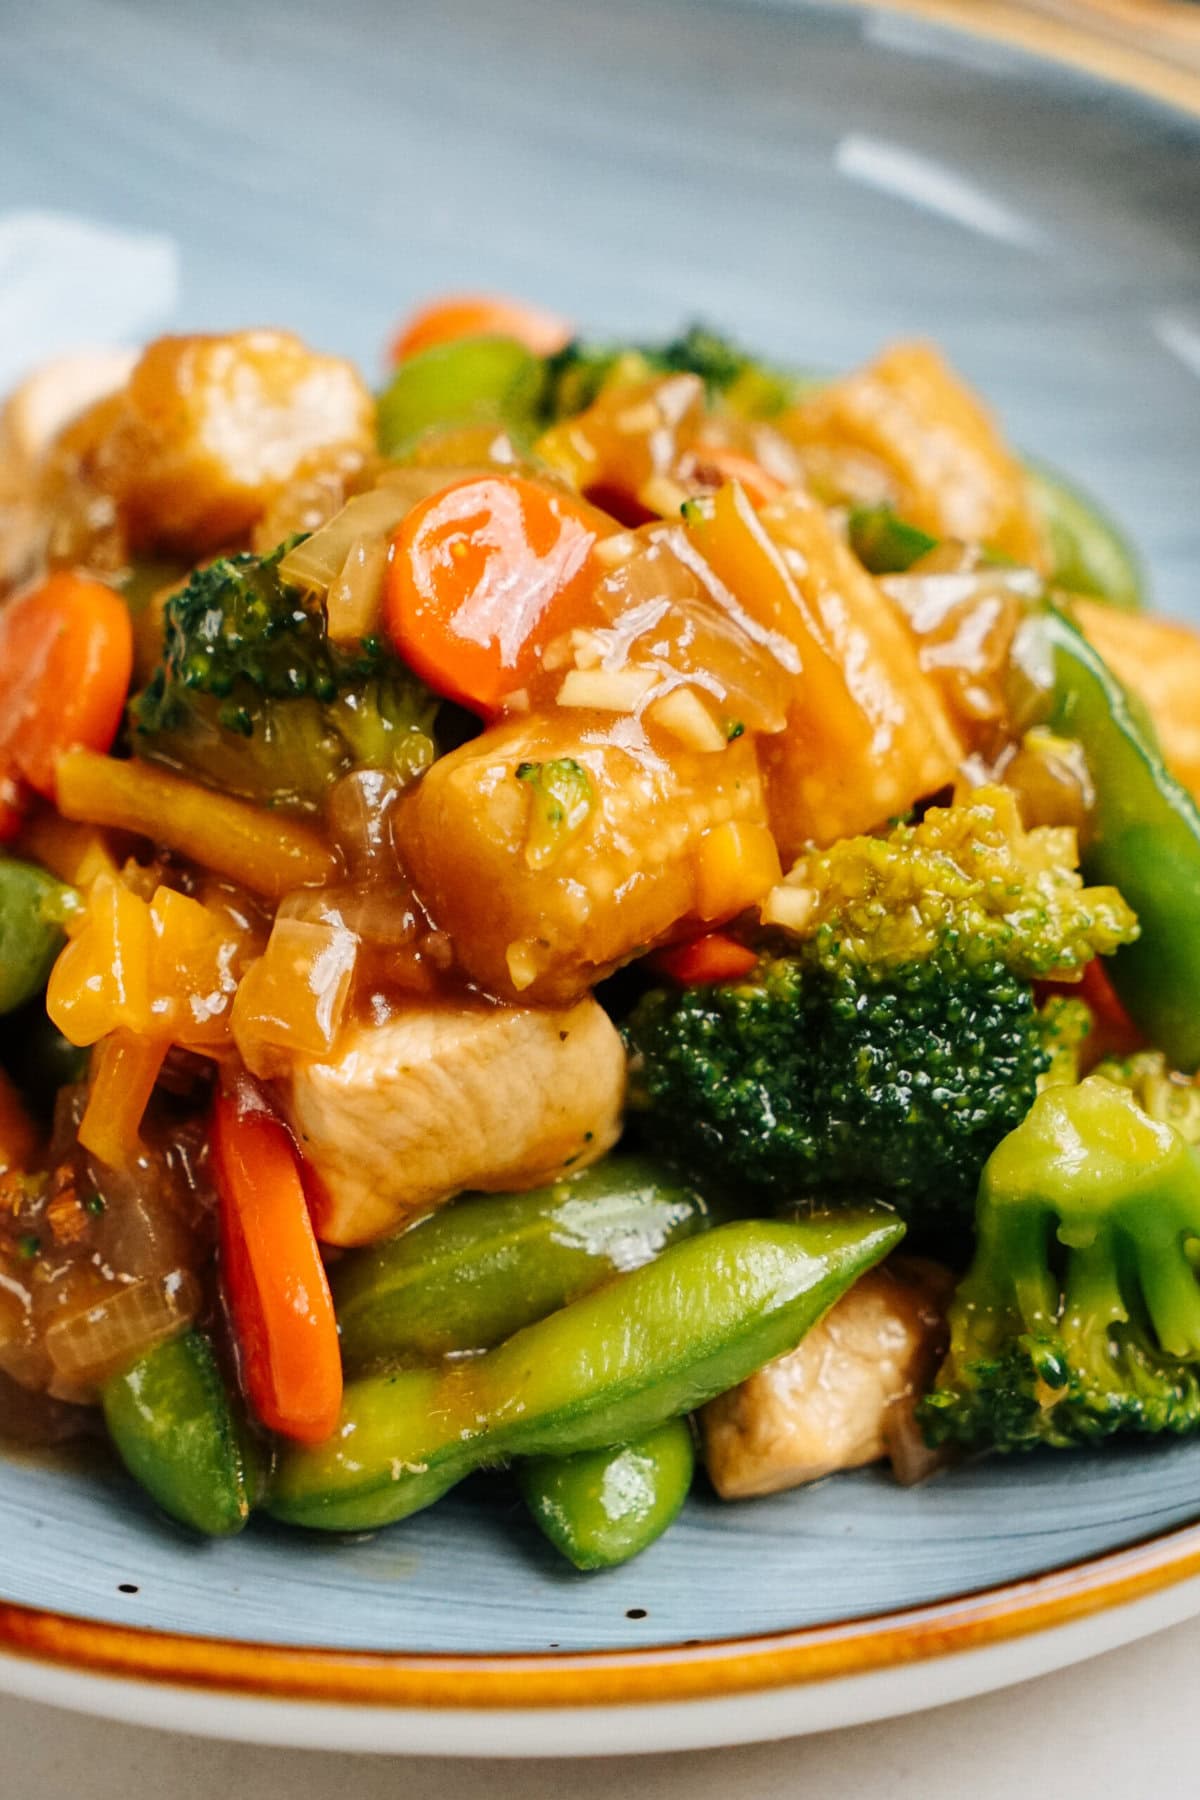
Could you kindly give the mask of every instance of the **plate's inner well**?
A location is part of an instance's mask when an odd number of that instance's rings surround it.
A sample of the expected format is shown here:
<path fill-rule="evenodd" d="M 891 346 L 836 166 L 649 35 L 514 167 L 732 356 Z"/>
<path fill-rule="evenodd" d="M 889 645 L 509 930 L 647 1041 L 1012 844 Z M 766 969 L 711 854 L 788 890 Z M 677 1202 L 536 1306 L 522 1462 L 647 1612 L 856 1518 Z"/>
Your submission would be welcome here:
<path fill-rule="evenodd" d="M 893 336 L 928 334 L 1001 409 L 1012 437 L 1073 474 L 1117 512 L 1147 556 L 1163 610 L 1200 613 L 1200 236 L 1200 135 L 1154 107 L 1012 52 L 893 17 L 866 19 L 844 7 L 612 2 L 593 12 L 566 0 L 453 0 L 396 17 L 381 0 L 328 9 L 312 0 L 209 1 L 201 31 L 191 11 L 141 0 L 93 1 L 45 0 L 7 20 L 0 84 L 0 348 L 6 380 L 23 362 L 96 337 L 276 321 L 373 368 L 390 324 L 418 295 L 465 286 L 524 292 L 600 331 L 651 337 L 697 315 L 797 365 L 845 366 Z M 482 1652 L 639 1645 L 779 1630 L 885 1611 L 1020 1578 L 1148 1537 L 1200 1512 L 1200 1443 L 977 1465 L 907 1492 L 874 1471 L 728 1509 L 700 1494 L 671 1534 L 631 1567 L 599 1577 L 574 1576 L 535 1535 L 502 1478 L 475 1483 L 430 1513 L 366 1542 L 311 1540 L 255 1523 L 242 1539 L 198 1546 L 156 1519 L 120 1474 L 30 1460 L 0 1461 L 0 1597 L 80 1615 L 218 1636 L 334 1646 Z M 105 247 L 125 257 L 123 281 L 78 265 Z"/>

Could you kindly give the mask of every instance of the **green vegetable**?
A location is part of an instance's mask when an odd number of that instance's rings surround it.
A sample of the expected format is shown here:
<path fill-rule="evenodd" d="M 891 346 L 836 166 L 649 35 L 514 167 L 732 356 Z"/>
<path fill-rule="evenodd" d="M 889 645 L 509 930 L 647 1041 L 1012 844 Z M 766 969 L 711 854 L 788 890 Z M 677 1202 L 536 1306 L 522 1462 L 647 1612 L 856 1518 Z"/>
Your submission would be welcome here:
<path fill-rule="evenodd" d="M 568 1457 L 537 1457 L 517 1465 L 517 1480 L 530 1513 L 548 1540 L 578 1569 L 591 1570 L 614 1567 L 631 1559 L 659 1538 L 676 1518 L 689 1492 L 694 1472 L 695 1455 L 692 1433 L 686 1420 L 673 1420 L 624 1447 L 580 1452 Z"/>
<path fill-rule="evenodd" d="M 0 857 L 0 1014 L 10 1013 L 39 994 L 46 984 L 51 967 L 65 940 L 62 926 L 75 900 L 74 891 L 34 864 L 8 857 Z"/>
<path fill-rule="evenodd" d="M 1050 544 L 1053 561 L 1051 584 L 1069 592 L 1103 599 L 1124 610 L 1140 610 L 1144 602 L 1144 582 L 1135 552 L 1111 520 L 1091 501 L 1059 475 L 1038 464 L 1028 464 L 1026 472 L 1034 504 Z"/>
<path fill-rule="evenodd" d="M 576 1175 L 528 1193 L 464 1196 L 396 1237 L 344 1257 L 332 1273 L 344 1366 L 349 1372 L 413 1361 L 433 1361 L 452 1353 L 489 1348 L 619 1273 L 646 1263 L 672 1243 L 706 1228 L 712 1216 L 708 1203 L 691 1187 L 642 1156 L 612 1155 Z"/>
<path fill-rule="evenodd" d="M 231 1404 L 208 1339 L 196 1329 L 154 1347 L 130 1369 L 104 1383 L 101 1406 L 110 1436 L 128 1470 L 171 1517 L 205 1535 L 226 1536 L 240 1531 L 248 1519 L 259 1479 L 247 1440 Z"/>
<path fill-rule="evenodd" d="M 872 574 L 880 575 L 905 572 L 923 556 L 936 547 L 938 540 L 897 516 L 888 504 L 855 507 L 849 514 L 848 527 L 850 545 L 858 559 Z"/>
<path fill-rule="evenodd" d="M 516 340 L 500 336 L 474 336 L 435 346 L 402 361 L 378 400 L 378 446 L 385 457 L 400 457 L 411 451 L 430 430 L 485 424 L 507 429 L 519 444 L 534 433 L 543 389 L 543 361 Z"/>
<path fill-rule="evenodd" d="M 1170 1068 L 1161 1051 L 1144 1050 L 1123 1058 L 1107 1058 L 1097 1064 L 1092 1073 L 1129 1089 L 1143 1111 L 1157 1122 L 1171 1125 L 1190 1144 L 1200 1146 L 1200 1086 L 1190 1077 Z"/>
<path fill-rule="evenodd" d="M 968 1221 L 980 1170 L 997 1143 L 1025 1114 L 1051 1058 L 1030 987 L 1033 978 L 1069 977 L 1134 934 L 1136 922 L 1115 890 L 1082 888 L 1062 833 L 1022 829 L 1011 792 L 980 789 L 967 805 L 930 809 L 920 824 L 895 826 L 886 837 L 851 838 L 803 859 L 790 879 L 807 898 L 807 922 L 742 981 L 649 991 L 624 1028 L 633 1054 L 631 1100 L 643 1109 L 650 1142 L 682 1167 L 779 1202 L 801 1195 L 887 1198 L 927 1235 Z"/>
<path fill-rule="evenodd" d="M 450 1365 L 365 1378 L 348 1385 L 340 1425 L 326 1445 L 284 1448 L 269 1509 L 285 1522 L 332 1530 L 372 1530 L 428 1506 L 475 1468 L 513 1456 L 569 1455 L 636 1439 L 721 1393 L 794 1345 L 855 1280 L 897 1244 L 904 1228 L 888 1215 L 845 1215 L 796 1223 L 735 1222 L 672 1246 L 659 1257 L 518 1333 L 481 1357 Z"/>
<path fill-rule="evenodd" d="M 976 1256 L 950 1307 L 950 1353 L 919 1414 L 930 1442 L 1006 1450 L 1087 1443 L 1118 1432 L 1179 1433 L 1200 1426 L 1200 1288 L 1192 1255 L 1200 1238 L 1200 1161 L 1178 1132 L 1144 1113 L 1128 1090 L 1093 1074 L 1078 1086 L 1049 1089 L 987 1162 L 979 1190 Z"/>
<path fill-rule="evenodd" d="M 219 559 L 194 573 L 165 606 L 162 662 L 132 708 L 138 753 L 186 770 L 229 792 L 272 805 L 317 807 L 333 780 L 355 768 L 379 768 L 409 780 L 433 761 L 432 724 L 436 705 L 428 690 L 378 641 L 370 638 L 351 651 L 328 642 L 321 609 L 279 579 L 278 566 L 289 545 L 283 545 L 264 558 L 247 553 Z"/>
<path fill-rule="evenodd" d="M 527 866 L 536 869 L 548 866 L 585 823 L 594 803 L 594 791 L 588 772 L 573 758 L 561 758 L 542 762 L 523 762 L 516 767 L 516 778 L 527 786 L 532 796 L 532 805 L 524 852 Z"/>
<path fill-rule="evenodd" d="M 716 333 L 696 323 L 675 339 L 656 345 L 604 345 L 575 340 L 547 361 L 543 409 L 552 420 L 571 416 L 591 406 L 602 389 L 613 381 L 628 383 L 673 373 L 695 373 L 704 380 L 710 401 L 743 417 L 764 418 L 773 416 L 798 399 L 813 385 L 812 378 L 771 368 Z"/>
<path fill-rule="evenodd" d="M 1116 886 L 1137 915 L 1141 935 L 1114 957 L 1109 969 L 1116 991 L 1134 1021 L 1174 1066 L 1190 1071 L 1200 1065 L 1200 889 L 1200 809 L 1166 767 L 1153 736 L 1101 658 L 1064 614 L 1051 606 L 1024 621 L 1014 646 L 1014 662 L 1033 681 L 1038 712 L 1053 731 L 1081 743 L 1096 792 L 1081 860 L 1087 879 Z"/>

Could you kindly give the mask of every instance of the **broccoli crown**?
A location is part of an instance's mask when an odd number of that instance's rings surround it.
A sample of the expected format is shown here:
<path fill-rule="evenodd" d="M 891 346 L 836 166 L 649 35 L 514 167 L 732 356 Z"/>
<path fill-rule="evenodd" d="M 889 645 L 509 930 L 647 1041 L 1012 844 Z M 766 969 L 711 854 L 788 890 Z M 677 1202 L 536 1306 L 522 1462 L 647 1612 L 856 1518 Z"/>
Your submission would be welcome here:
<path fill-rule="evenodd" d="M 1140 1107 L 1154 1120 L 1172 1125 L 1189 1144 L 1200 1145 L 1200 1087 L 1196 1078 L 1171 1069 L 1162 1051 L 1144 1050 L 1124 1058 L 1108 1058 L 1099 1063 L 1092 1072 L 1129 1089 Z"/>
<path fill-rule="evenodd" d="M 787 916 L 800 924 L 742 982 L 653 991 L 643 996 L 625 1026 L 632 1060 L 632 1100 L 645 1111 L 645 1128 L 675 1160 L 778 1198 L 867 1194 L 894 1202 L 926 1241 L 962 1231 L 970 1215 L 981 1167 L 996 1145 L 1023 1117 L 1056 1053 L 1071 1052 L 1083 1021 L 1036 1013 L 1030 976 L 1079 972 L 1091 955 L 1131 936 L 1136 924 L 1114 890 L 1085 890 L 1074 871 L 1071 834 L 1023 830 L 1008 793 L 982 789 L 967 805 L 931 810 L 919 826 L 898 825 L 886 837 L 849 839 L 803 859 L 790 877 Z"/>
<path fill-rule="evenodd" d="M 549 418 L 560 419 L 587 408 L 610 379 L 627 377 L 634 380 L 675 373 L 695 373 L 703 379 L 711 402 L 726 397 L 737 412 L 764 418 L 781 410 L 803 387 L 803 379 L 769 368 L 711 329 L 696 323 L 679 336 L 660 345 L 604 345 L 576 339 L 547 360 L 543 405 Z"/>
<path fill-rule="evenodd" d="M 976 1256 L 951 1305 L 949 1351 L 933 1392 L 921 1403 L 921 1421 L 931 1443 L 1003 1450 L 1081 1445 L 1121 1432 L 1178 1433 L 1200 1426 L 1200 1293 L 1193 1256 L 1200 1239 L 1200 1160 L 1174 1127 L 1143 1112 L 1129 1089 L 1094 1074 L 1077 1086 L 1050 1088 L 1038 1098 L 1026 1119 L 993 1151 L 978 1189 Z"/>
<path fill-rule="evenodd" d="M 851 965 L 875 973 L 937 955 L 964 969 L 998 964 L 1027 979 L 1072 979 L 1097 955 L 1108 954 L 1137 937 L 1137 921 L 1115 887 L 1085 888 L 1077 871 L 1078 849 L 1071 828 L 1022 828 L 1015 793 L 998 785 L 978 789 L 967 803 L 928 809 L 920 823 L 895 825 L 886 836 L 849 838 L 799 859 L 784 886 L 800 891 L 808 905 L 802 921 L 791 930 L 804 941 L 809 958 L 832 973 Z"/>
<path fill-rule="evenodd" d="M 165 606 L 162 660 L 132 708 L 138 749 L 146 755 L 193 771 L 214 785 L 274 805 L 317 806 L 332 780 L 356 767 L 384 768 L 407 780 L 432 761 L 435 701 L 423 684 L 377 639 L 346 649 L 329 642 L 321 610 L 281 580 L 278 569 L 289 543 L 262 557 L 247 553 L 221 558 L 195 572 Z"/>

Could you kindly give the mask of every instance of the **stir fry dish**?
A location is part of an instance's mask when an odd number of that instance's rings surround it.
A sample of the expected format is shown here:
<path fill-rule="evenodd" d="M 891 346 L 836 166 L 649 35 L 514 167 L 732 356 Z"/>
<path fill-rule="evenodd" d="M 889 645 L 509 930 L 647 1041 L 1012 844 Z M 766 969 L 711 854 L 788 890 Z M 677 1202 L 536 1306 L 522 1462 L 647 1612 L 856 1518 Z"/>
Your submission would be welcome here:
<path fill-rule="evenodd" d="M 700 327 L 665 345 L 595 344 L 532 308 L 471 296 L 428 306 L 399 332 L 384 389 L 281 330 L 161 338 L 142 351 L 67 356 L 32 373 L 0 415 L 0 1432 L 14 1442 L 101 1435 L 161 1510 L 199 1534 L 236 1533 L 255 1512 L 293 1527 L 360 1533 L 406 1518 L 486 1470 L 577 1568 L 620 1564 L 672 1524 L 700 1466 L 719 1497 L 739 1500 L 885 1459 L 909 1483 L 964 1456 L 1200 1429 L 1200 636 L 1146 612 L 1137 558 L 1085 495 L 1007 446 L 990 411 L 929 344 L 899 343 L 848 376 L 776 368 Z"/>

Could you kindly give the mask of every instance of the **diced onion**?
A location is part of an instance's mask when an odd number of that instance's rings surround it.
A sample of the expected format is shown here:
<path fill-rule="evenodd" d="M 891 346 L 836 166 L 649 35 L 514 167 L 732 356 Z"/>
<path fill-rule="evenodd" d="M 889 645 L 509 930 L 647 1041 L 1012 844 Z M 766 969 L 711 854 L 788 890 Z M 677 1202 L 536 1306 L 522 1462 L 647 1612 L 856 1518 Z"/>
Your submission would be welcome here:
<path fill-rule="evenodd" d="M 197 1282 L 190 1273 L 180 1270 L 153 1279 L 139 1279 L 114 1290 L 111 1295 L 55 1321 L 45 1333 L 46 1349 L 55 1374 L 56 1384 L 71 1390 L 90 1389 L 130 1364 L 154 1345 L 188 1325 L 198 1310 L 200 1296 Z"/>
<path fill-rule="evenodd" d="M 647 715 L 651 722 L 670 734 L 687 749 L 702 753 L 722 751 L 727 748 L 728 739 L 709 710 L 693 689 L 680 685 L 654 702 Z"/>
<path fill-rule="evenodd" d="M 355 496 L 326 524 L 287 553 L 280 565 L 280 579 L 314 594 L 324 595 L 340 576 L 355 545 L 363 541 L 388 538 L 416 503 L 450 484 L 455 478 L 455 471 L 399 468 L 389 471 L 372 490 Z"/>
<path fill-rule="evenodd" d="M 382 595 L 388 555 L 388 539 L 382 535 L 358 537 L 353 543 L 341 571 L 329 588 L 326 597 L 326 620 L 328 637 L 335 642 L 356 642 L 368 636 L 376 629 L 382 608 Z"/>
<path fill-rule="evenodd" d="M 565 677 L 557 695 L 558 704 L 567 707 L 622 713 L 634 713 L 659 679 L 655 671 L 633 668 L 610 670 L 598 668 L 587 670 L 572 670 Z"/>
<path fill-rule="evenodd" d="M 761 916 L 763 923 L 799 933 L 806 929 L 816 903 L 816 895 L 811 888 L 788 885 L 785 881 L 772 888 L 762 903 Z"/>

